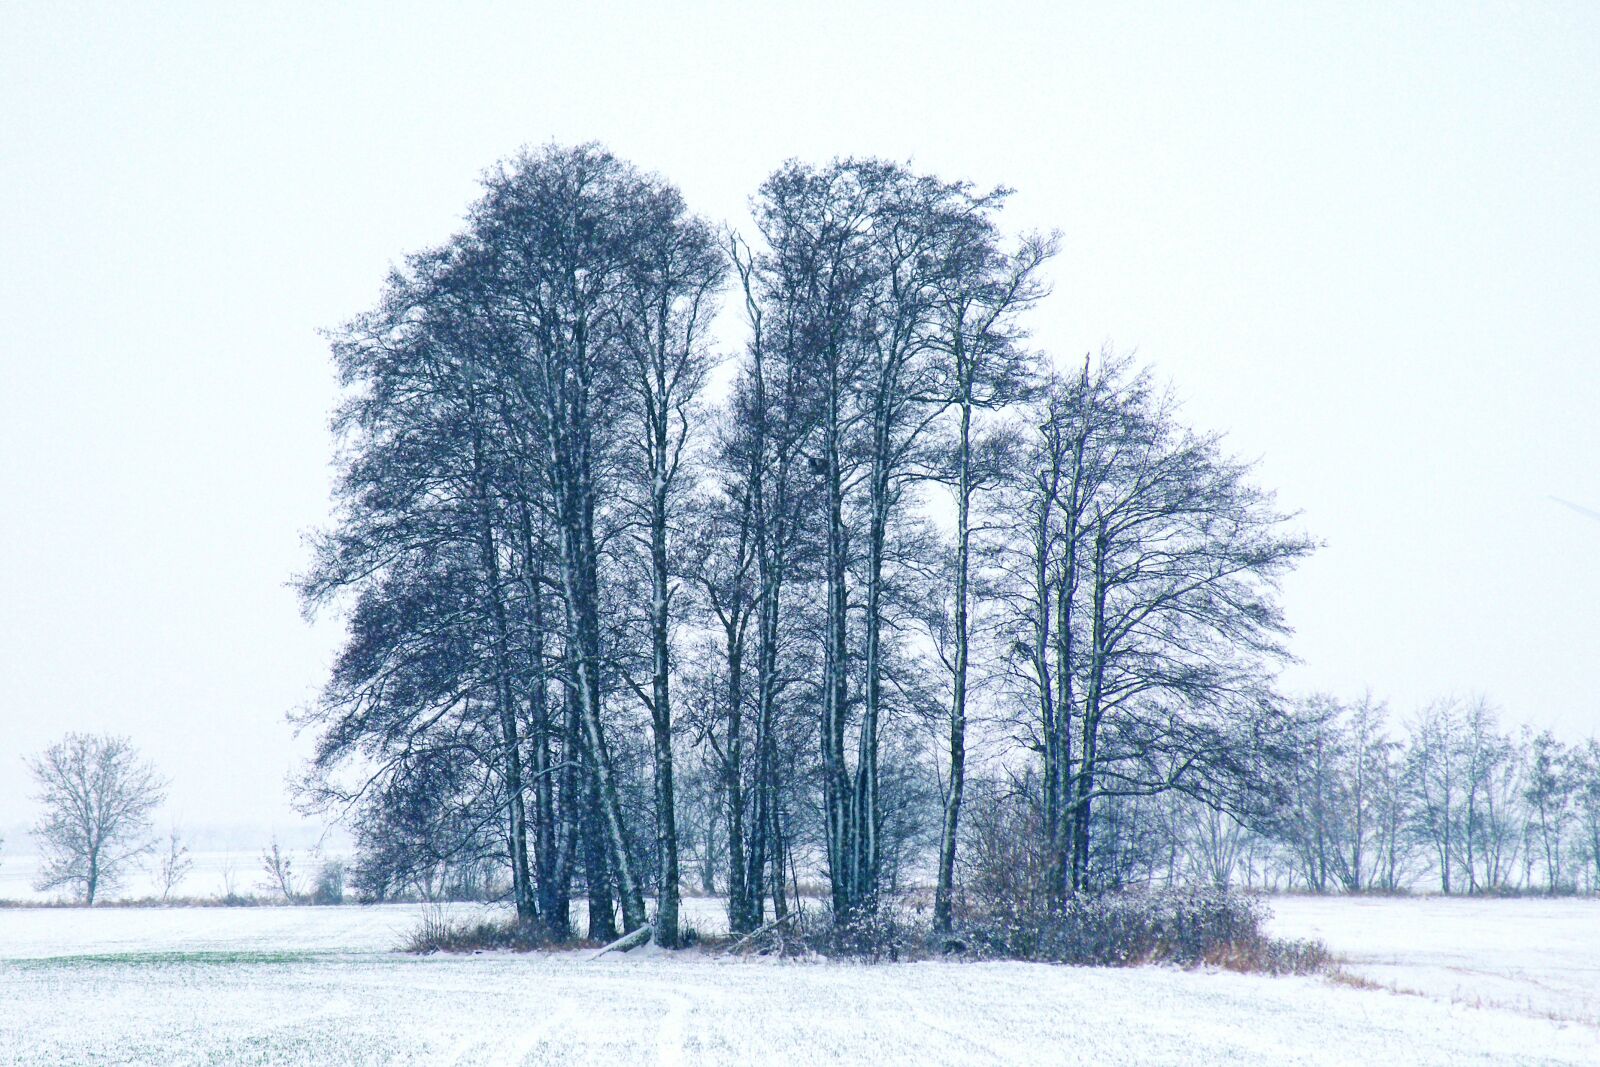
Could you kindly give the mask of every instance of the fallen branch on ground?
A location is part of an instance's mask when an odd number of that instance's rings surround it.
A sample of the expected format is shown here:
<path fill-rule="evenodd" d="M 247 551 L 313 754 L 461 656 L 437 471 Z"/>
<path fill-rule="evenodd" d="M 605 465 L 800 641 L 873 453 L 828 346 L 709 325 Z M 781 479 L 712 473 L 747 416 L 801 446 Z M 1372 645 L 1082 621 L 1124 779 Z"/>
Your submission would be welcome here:
<path fill-rule="evenodd" d="M 625 952 L 644 943 L 649 940 L 653 932 L 653 926 L 648 924 L 628 933 L 602 948 L 589 958 L 591 962 L 614 950 Z"/>
<path fill-rule="evenodd" d="M 745 935 L 728 947 L 726 953 L 733 953 L 758 937 L 797 917 L 800 912 L 792 911 L 787 914 L 772 921 Z"/>

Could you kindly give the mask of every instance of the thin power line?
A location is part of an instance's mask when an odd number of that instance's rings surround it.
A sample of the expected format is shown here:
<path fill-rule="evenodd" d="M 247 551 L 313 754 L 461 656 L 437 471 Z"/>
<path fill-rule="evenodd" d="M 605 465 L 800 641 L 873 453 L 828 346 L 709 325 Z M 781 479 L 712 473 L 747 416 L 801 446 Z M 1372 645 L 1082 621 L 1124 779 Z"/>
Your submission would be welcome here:
<path fill-rule="evenodd" d="M 1569 501 L 1549 493 L 1548 498 L 1578 513 L 1593 519 L 1600 520 L 1600 512 Z"/>

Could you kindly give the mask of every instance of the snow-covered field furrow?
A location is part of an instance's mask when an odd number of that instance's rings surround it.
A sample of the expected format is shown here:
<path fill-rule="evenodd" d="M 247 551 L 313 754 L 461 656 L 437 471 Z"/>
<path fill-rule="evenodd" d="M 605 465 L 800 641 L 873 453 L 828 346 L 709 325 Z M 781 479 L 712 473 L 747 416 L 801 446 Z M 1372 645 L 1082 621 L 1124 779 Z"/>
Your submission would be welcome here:
<path fill-rule="evenodd" d="M 0 910 L 0 1064 L 536 1064 L 540 1063 L 843 1064 L 1599 1064 L 1600 1028 L 1564 1020 L 1597 993 L 1596 905 L 1591 901 L 1275 900 L 1278 933 L 1323 936 L 1357 973 L 1383 982 L 1389 967 L 1422 997 L 1359 989 L 1316 978 L 1275 978 L 1154 968 L 1096 970 L 1024 964 L 924 963 L 876 966 L 772 962 L 647 951 L 589 962 L 585 953 L 416 958 L 389 951 L 420 914 L 418 906 L 226 909 Z M 1555 1000 L 1504 1000 L 1520 1009 L 1475 1006 L 1502 997 L 1469 995 L 1470 988 L 1497 989 L 1556 990 Z M 690 913 L 707 929 L 714 925 L 720 902 L 696 899 Z M 1427 984 L 1434 973 L 1457 975 L 1458 988 Z"/>
<path fill-rule="evenodd" d="M 1334 986 L 1316 979 L 1277 979 L 1159 969 L 1091 970 L 1034 965 L 924 963 L 877 967 L 649 958 L 589 962 L 571 954 L 548 957 L 421 958 L 343 955 L 315 959 L 116 962 L 89 966 L 73 961 L 0 964 L 0 1062 L 20 1064 L 442 1063 L 927 1064 L 1066 1063 L 1122 1064 L 1595 1063 L 1600 1050 L 1594 1031 L 1506 1013 Z"/>

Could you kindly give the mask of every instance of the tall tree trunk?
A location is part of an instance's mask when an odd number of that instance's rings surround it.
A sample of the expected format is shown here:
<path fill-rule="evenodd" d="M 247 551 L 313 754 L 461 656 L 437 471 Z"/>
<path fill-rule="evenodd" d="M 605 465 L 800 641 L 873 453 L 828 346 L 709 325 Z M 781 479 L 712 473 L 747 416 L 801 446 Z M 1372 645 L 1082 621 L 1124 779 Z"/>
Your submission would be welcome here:
<path fill-rule="evenodd" d="M 949 745 L 948 787 L 942 822 L 934 912 L 934 924 L 936 932 L 947 933 L 951 930 L 953 883 L 965 765 L 967 681 L 969 644 L 968 621 L 968 570 L 969 566 L 971 482 L 970 478 L 972 397 L 971 372 L 958 352 L 962 388 L 958 444 L 956 565 L 954 599 L 954 655 Z"/>
<path fill-rule="evenodd" d="M 1056 601 L 1054 643 L 1056 666 L 1055 730 L 1056 774 L 1054 789 L 1061 799 L 1057 825 L 1053 827 L 1052 885 L 1057 894 L 1056 903 L 1078 887 L 1074 864 L 1080 820 L 1087 834 L 1087 812 L 1073 802 L 1074 766 L 1073 718 L 1076 705 L 1073 683 L 1076 597 L 1079 586 L 1080 545 L 1085 492 L 1089 366 L 1087 361 L 1070 404 L 1067 426 L 1071 429 L 1064 500 L 1061 496 L 1060 425 L 1054 427 L 1051 443 L 1053 488 L 1051 497 L 1061 515 L 1061 560 L 1055 591 Z"/>
<path fill-rule="evenodd" d="M 533 675 L 529 680 L 529 715 L 535 783 L 533 791 L 536 889 L 538 910 L 547 935 L 558 942 L 570 936 L 570 918 L 565 885 L 567 861 L 557 830 L 555 800 L 556 769 L 552 758 L 552 731 L 546 661 L 543 558 L 533 550 L 530 521 L 524 508 L 523 521 L 530 569 L 527 595 L 530 602 L 529 656 Z"/>
<path fill-rule="evenodd" d="M 667 541 L 669 488 L 675 466 L 670 431 L 671 403 L 668 369 L 666 305 L 662 305 L 644 389 L 648 436 L 646 451 L 649 480 L 649 544 L 651 583 L 650 633 L 652 662 L 650 706 L 654 748 L 657 861 L 657 907 L 653 933 L 655 944 L 675 949 L 679 941 L 679 844 L 676 819 L 669 650 L 670 578 Z"/>
<path fill-rule="evenodd" d="M 722 764 L 723 795 L 728 844 L 728 895 L 727 908 L 730 932 L 736 935 L 747 933 L 753 928 L 746 885 L 746 838 L 744 818 L 745 799 L 743 785 L 743 640 L 731 617 L 725 624 L 725 653 L 728 666 L 728 700 L 726 750 Z M 737 606 L 731 615 L 736 618 L 743 607 Z"/>
<path fill-rule="evenodd" d="M 622 907 L 624 922 L 630 931 L 647 923 L 643 898 L 632 870 L 626 826 L 604 740 L 600 675 L 601 653 L 593 446 L 590 436 L 592 420 L 589 408 L 591 389 L 587 326 L 581 317 L 574 326 L 570 350 L 548 356 L 540 369 L 543 379 L 536 400 L 543 406 L 552 495 L 558 517 L 561 580 L 565 603 L 570 667 L 578 695 L 580 716 L 602 815 L 602 824 Z"/>
<path fill-rule="evenodd" d="M 843 477 L 840 434 L 842 416 L 838 359 L 836 353 L 827 370 L 827 411 L 823 428 L 823 443 L 827 505 L 826 564 L 827 608 L 821 732 L 826 834 L 833 911 L 836 921 L 848 919 L 857 903 L 852 791 L 844 760 L 844 740 L 847 709 L 848 646 L 847 641 L 847 537 L 843 509 Z"/>
<path fill-rule="evenodd" d="M 484 570 L 494 635 L 493 652 L 496 708 L 502 735 L 502 767 L 509 811 L 508 848 L 512 870 L 513 894 L 518 922 L 529 925 L 537 919 L 537 907 L 533 891 L 528 852 L 527 818 L 522 771 L 521 739 L 511 690 L 509 655 L 510 634 L 502 587 L 498 545 L 494 536 L 478 408 L 474 403 L 471 408 L 473 467 L 478 517 L 480 562 Z"/>
<path fill-rule="evenodd" d="M 881 870 L 878 755 L 882 694 L 883 565 L 887 548 L 887 528 L 891 493 L 889 405 L 894 402 L 892 384 L 881 387 L 874 423 L 872 467 L 869 482 L 868 543 L 866 553 L 866 598 L 863 625 L 865 639 L 863 705 L 856 776 L 853 881 L 856 906 L 872 913 L 878 906 Z"/>
<path fill-rule="evenodd" d="M 782 593 L 785 581 L 788 534 L 788 458 L 780 457 L 776 463 L 770 497 L 765 477 L 758 472 L 752 478 L 759 585 L 757 655 L 755 751 L 756 767 L 754 809 L 747 859 L 745 887 L 748 898 L 747 914 L 752 929 L 760 924 L 765 915 L 765 897 L 772 883 L 766 876 L 768 861 L 777 862 L 772 831 L 778 788 L 774 731 L 779 686 L 778 663 Z M 781 888 L 781 867 L 777 880 Z"/>
<path fill-rule="evenodd" d="M 625 823 L 604 737 L 600 683 L 600 644 L 597 579 L 593 530 L 593 491 L 585 478 L 581 494 L 568 518 L 562 574 L 569 614 L 579 705 L 591 773 L 598 795 L 603 828 L 622 905 L 624 923 L 630 931 L 646 924 L 646 915 L 642 896 L 632 873 Z"/>
<path fill-rule="evenodd" d="M 1056 661 L 1056 708 L 1054 749 L 1056 758 L 1054 789 L 1063 800 L 1058 810 L 1058 824 L 1054 829 L 1055 851 L 1053 855 L 1052 886 L 1063 895 L 1069 887 L 1069 871 L 1068 842 L 1074 838 L 1077 811 L 1068 801 L 1074 776 L 1074 744 L 1072 730 L 1075 699 L 1073 688 L 1073 614 L 1076 579 L 1076 535 L 1069 524 L 1064 537 L 1064 548 L 1060 574 L 1055 587 L 1056 604 L 1054 649 Z"/>
<path fill-rule="evenodd" d="M 1089 677 L 1086 691 L 1073 817 L 1072 887 L 1075 892 L 1088 888 L 1094 779 L 1097 767 L 1097 746 L 1105 670 L 1106 618 L 1106 554 L 1108 549 L 1105 520 L 1101 519 L 1096 533 L 1093 560 L 1093 574 Z"/>
<path fill-rule="evenodd" d="M 573 878 L 580 855 L 580 837 L 587 808 L 588 777 L 582 755 L 582 729 L 577 701 L 572 685 L 565 685 L 561 783 L 556 827 L 557 851 L 551 896 L 554 902 L 554 911 L 546 911 L 547 921 L 561 925 L 551 927 L 553 936 L 568 937 L 572 929 L 570 912 Z"/>
<path fill-rule="evenodd" d="M 592 770 L 585 776 L 588 783 L 585 793 L 584 828 L 581 836 L 584 852 L 585 877 L 588 903 L 588 937 L 592 940 L 610 942 L 618 936 L 612 884 L 612 872 L 601 828 L 604 819 L 596 776 Z M 592 754 L 585 752 L 586 761 L 593 763 Z"/>
<path fill-rule="evenodd" d="M 1052 861 L 1048 899 L 1052 905 L 1059 904 L 1065 893 L 1069 844 L 1064 835 L 1065 811 L 1068 801 L 1058 718 L 1063 712 L 1056 704 L 1050 664 L 1052 605 L 1052 584 L 1049 576 L 1051 543 L 1050 520 L 1054 495 L 1054 473 L 1040 473 L 1033 517 L 1032 571 L 1034 609 L 1032 658 L 1037 676 L 1040 730 L 1044 743 L 1043 801 L 1047 847 Z"/>
<path fill-rule="evenodd" d="M 654 941 L 663 947 L 676 948 L 678 943 L 680 893 L 679 878 L 678 837 L 676 820 L 670 712 L 658 711 L 653 718 L 653 732 L 655 763 L 655 796 L 657 813 L 658 884 Z M 667 693 L 664 678 L 659 681 L 657 692 L 658 708 L 666 708 Z"/>
<path fill-rule="evenodd" d="M 771 850 L 771 886 L 770 891 L 773 901 L 774 919 L 781 919 L 789 914 L 788 895 L 785 886 L 785 873 L 790 865 L 790 851 L 781 808 L 774 797 L 770 806 L 772 829 L 770 835 L 774 844 Z"/>

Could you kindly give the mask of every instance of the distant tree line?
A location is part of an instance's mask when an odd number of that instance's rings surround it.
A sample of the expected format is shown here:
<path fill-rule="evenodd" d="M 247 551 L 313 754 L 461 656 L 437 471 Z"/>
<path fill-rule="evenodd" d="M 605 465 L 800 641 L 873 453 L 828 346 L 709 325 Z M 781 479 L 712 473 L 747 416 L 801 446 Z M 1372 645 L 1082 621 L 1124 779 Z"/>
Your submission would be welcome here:
<path fill-rule="evenodd" d="M 1503 730 L 1493 707 L 1484 699 L 1437 701 L 1396 730 L 1385 707 L 1369 697 L 1350 703 L 1319 697 L 1300 703 L 1295 712 L 1303 753 L 1285 783 L 1287 801 L 1264 827 L 1266 839 L 1252 849 L 1259 874 L 1236 870 L 1248 880 L 1260 876 L 1317 891 L 1388 891 L 1431 887 L 1441 893 L 1571 892 L 1600 890 L 1600 741 L 1567 746 L 1548 731 Z"/>
<path fill-rule="evenodd" d="M 1057 246 L 1050 235 L 1007 236 L 999 222 L 1007 195 L 872 159 L 783 165 L 758 189 L 747 228 L 723 232 L 691 213 L 676 189 L 593 146 L 525 152 L 490 171 L 459 235 L 394 270 L 376 306 L 331 335 L 345 396 L 337 414 L 337 511 L 300 583 L 308 610 L 340 611 L 348 633 L 321 700 L 306 715 L 318 738 L 306 796 L 350 813 L 360 850 L 353 885 L 374 896 L 504 880 L 520 920 L 569 937 L 574 897 L 585 896 L 591 937 L 652 925 L 661 945 L 677 944 L 681 886 L 724 892 L 735 933 L 783 916 L 818 881 L 837 921 L 868 915 L 906 885 L 932 884 L 935 923 L 947 930 L 983 856 L 1031 866 L 1048 900 L 1127 883 L 1136 845 L 1180 808 L 1265 828 L 1297 800 L 1311 730 L 1271 686 L 1287 629 L 1276 599 L 1277 580 L 1313 547 L 1214 436 L 1192 430 L 1149 374 L 1114 354 L 1058 365 L 1030 346 L 1024 319 L 1047 294 L 1042 272 Z"/>
<path fill-rule="evenodd" d="M 1441 700 L 1401 722 L 1371 695 L 1350 702 L 1319 694 L 1289 704 L 1294 739 L 1290 758 L 1262 766 L 1278 779 L 1263 788 L 1273 802 L 1255 813 L 1233 811 L 1183 791 L 1119 798 L 1107 804 L 1093 862 L 1105 884 L 1116 886 L 1195 886 L 1326 893 L 1563 894 L 1600 892 L 1600 741 L 1566 745 L 1547 731 L 1505 730 L 1486 700 Z M 1015 897 L 1035 890 L 1027 874 L 1046 862 L 1033 845 L 1042 815 L 1037 784 L 1025 773 L 975 782 L 982 799 L 972 812 L 973 860 L 984 883 Z"/>
<path fill-rule="evenodd" d="M 66 898 L 89 907 L 107 899 L 107 894 L 126 887 L 134 871 L 149 862 L 149 886 L 158 893 L 136 898 L 138 902 L 167 904 L 174 901 L 174 893 L 194 869 L 194 856 L 176 825 L 160 838 L 153 833 L 152 814 L 165 802 L 168 783 L 124 736 L 70 732 L 25 763 L 37 789 L 33 796 L 41 812 L 31 831 L 40 861 L 32 884 L 38 891 L 61 891 Z M 266 878 L 259 888 L 287 903 L 338 904 L 344 900 L 344 867 L 341 859 L 321 857 L 320 848 L 310 852 L 315 867 L 306 893 L 288 852 L 280 848 L 275 835 L 260 857 Z M 237 893 L 231 864 L 223 867 L 223 893 L 210 899 L 230 904 L 259 902 L 261 898 Z"/>

